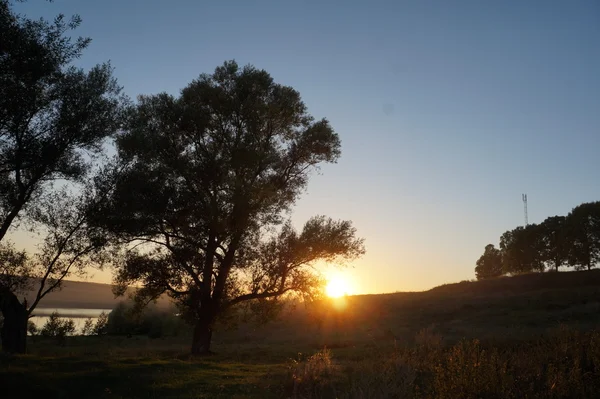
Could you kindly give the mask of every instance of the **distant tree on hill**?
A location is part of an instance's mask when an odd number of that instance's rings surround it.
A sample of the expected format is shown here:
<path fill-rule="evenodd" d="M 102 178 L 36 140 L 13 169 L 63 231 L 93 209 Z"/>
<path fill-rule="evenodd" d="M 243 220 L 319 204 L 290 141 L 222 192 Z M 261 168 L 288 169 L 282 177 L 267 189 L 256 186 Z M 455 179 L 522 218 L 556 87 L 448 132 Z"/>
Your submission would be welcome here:
<path fill-rule="evenodd" d="M 534 271 L 544 271 L 544 265 L 542 256 L 543 248 L 543 240 L 540 227 L 535 224 L 531 224 L 525 227 L 520 226 L 510 231 L 505 232 L 500 239 L 500 247 L 502 254 L 503 272 L 509 274 L 515 274 L 526 273 Z"/>
<path fill-rule="evenodd" d="M 568 264 L 568 241 L 566 226 L 566 217 L 562 216 L 553 216 L 547 218 L 539 226 L 542 242 L 543 243 L 541 257 L 542 261 L 546 264 L 548 268 L 558 271 L 560 267 Z"/>
<path fill-rule="evenodd" d="M 483 255 L 477 260 L 475 270 L 476 276 L 478 280 L 492 278 L 501 276 L 503 274 L 502 263 L 502 258 L 501 251 L 492 244 L 488 244 L 485 248 Z"/>
<path fill-rule="evenodd" d="M 335 162 L 340 155 L 340 139 L 326 120 L 315 120 L 309 114 L 297 91 L 292 88 L 276 84 L 268 73 L 250 66 L 241 68 L 234 62 L 227 62 L 210 75 L 205 74 L 184 88 L 178 98 L 165 94 L 142 96 L 126 130 L 117 140 L 119 155 L 126 167 L 115 192 L 97 219 L 117 240 L 137 246 L 138 251 L 129 251 L 118 266 L 116 281 L 122 288 L 137 281 L 144 286 L 137 293 L 139 302 L 145 303 L 166 292 L 177 302 L 183 315 L 194 327 L 191 350 L 193 354 L 209 353 L 213 326 L 216 320 L 234 306 L 246 301 L 258 301 L 267 305 L 288 292 L 310 296 L 321 289 L 322 280 L 311 266 L 318 261 L 342 261 L 356 258 L 364 253 L 363 240 L 356 237 L 356 230 L 349 221 L 337 221 L 321 216 L 310 218 L 299 232 L 284 217 L 307 185 L 311 172 L 324 163 Z"/>
<path fill-rule="evenodd" d="M 32 280 L 26 278 L 41 265 L 33 262 L 23 253 L 16 250 L 6 239 L 9 229 L 18 222 L 29 223 L 32 209 L 47 205 L 48 196 L 56 192 L 54 182 L 83 182 L 87 176 L 106 139 L 116 132 L 122 119 L 120 89 L 112 75 L 112 69 L 108 64 L 98 65 L 86 72 L 72 65 L 89 43 L 89 39 L 79 38 L 73 42 L 66 33 L 79 25 L 80 19 L 77 15 L 67 22 L 61 14 L 52 22 L 28 19 L 13 12 L 8 0 L 0 0 L 0 309 L 5 317 L 1 335 L 3 351 L 24 353 L 28 314 L 28 307 L 15 296 L 22 287 Z M 43 252 L 44 264 L 40 266 L 54 269 L 61 261 L 47 256 L 50 252 Z M 60 247 L 61 238 L 49 236 L 44 245 L 50 245 L 54 250 Z M 47 232 L 57 228 L 63 232 L 74 226 L 53 226 L 55 221 L 47 219 Z M 56 277 L 48 268 L 40 276 L 52 280 Z M 71 250 L 63 248 L 61 257 Z M 71 211 L 71 207 L 60 210 L 64 213 Z M 67 240 L 72 244 L 74 235 Z M 48 286 L 41 286 L 44 293 Z"/>
<path fill-rule="evenodd" d="M 600 260 L 600 202 L 594 202 L 590 203 L 584 203 L 574 208 L 567 216 L 565 226 L 568 243 L 568 264 L 578 269 L 585 268 L 589 270 L 597 264 Z"/>

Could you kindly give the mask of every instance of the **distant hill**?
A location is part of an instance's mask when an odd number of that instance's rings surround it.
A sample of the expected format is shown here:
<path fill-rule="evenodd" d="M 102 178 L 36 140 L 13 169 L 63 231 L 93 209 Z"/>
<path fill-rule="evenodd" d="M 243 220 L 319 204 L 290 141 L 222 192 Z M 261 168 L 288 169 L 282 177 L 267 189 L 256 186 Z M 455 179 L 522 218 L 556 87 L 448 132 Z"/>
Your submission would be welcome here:
<path fill-rule="evenodd" d="M 436 331 L 443 332 L 444 336 L 465 337 L 478 333 L 480 337 L 538 333 L 562 324 L 588 328 L 600 325 L 600 270 L 538 273 L 479 281 L 467 281 L 439 286 L 426 291 L 351 296 L 347 298 L 348 306 L 343 309 L 341 318 L 353 326 L 351 330 L 369 330 L 376 335 L 383 331 L 397 337 L 411 337 L 420 329 L 434 326 Z M 63 290 L 49 294 L 39 306 L 45 308 L 77 308 L 110 309 L 125 298 L 114 298 L 111 284 L 65 281 Z M 170 302 L 166 298 L 159 301 L 159 306 L 165 306 Z M 27 296 L 32 299 L 33 292 Z"/>
<path fill-rule="evenodd" d="M 445 284 L 431 289 L 426 292 L 432 295 L 454 294 L 457 295 L 483 295 L 488 296 L 498 294 L 520 294 L 533 291 L 577 288 L 588 287 L 600 287 L 600 269 L 595 269 L 588 271 L 578 271 L 533 273 L 508 277 L 500 277 L 492 279 L 477 281 L 464 281 L 459 283 Z"/>
<path fill-rule="evenodd" d="M 113 285 L 100 283 L 69 281 L 64 281 L 62 290 L 49 293 L 43 298 L 38 307 L 43 308 L 72 308 L 95 309 L 112 309 L 119 302 L 126 299 L 126 297 L 115 298 L 112 289 Z M 30 304 L 35 296 L 35 290 L 25 294 Z M 159 300 L 159 306 L 165 306 L 168 302 L 167 298 Z"/>
<path fill-rule="evenodd" d="M 333 313 L 327 305 L 312 311 L 313 317 L 321 320 L 322 328 L 327 334 L 323 342 L 354 341 L 366 339 L 387 339 L 391 337 L 401 341 L 412 340 L 419 331 L 427 329 L 440 334 L 447 340 L 453 341 L 465 338 L 483 338 L 504 339 L 518 337 L 523 339 L 565 326 L 586 330 L 600 327 L 600 270 L 586 271 L 552 272 L 523 275 L 480 281 L 468 281 L 436 287 L 427 291 L 351 296 L 344 298 L 345 304 Z"/>

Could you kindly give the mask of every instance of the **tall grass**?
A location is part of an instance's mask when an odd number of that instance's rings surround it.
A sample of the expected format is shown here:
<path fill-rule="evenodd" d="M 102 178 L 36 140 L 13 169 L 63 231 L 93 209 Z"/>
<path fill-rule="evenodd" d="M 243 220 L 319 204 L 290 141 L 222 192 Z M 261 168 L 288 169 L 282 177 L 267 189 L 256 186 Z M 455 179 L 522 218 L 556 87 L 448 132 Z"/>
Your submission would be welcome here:
<path fill-rule="evenodd" d="M 440 339 L 429 330 L 419 333 L 416 345 L 411 347 L 398 347 L 390 353 L 375 353 L 367 358 L 338 362 L 330 351 L 322 351 L 312 356 L 294 363 L 286 387 L 289 398 L 438 398 L 443 399 L 466 398 L 591 398 L 600 397 L 600 331 L 582 333 L 564 327 L 547 336 L 517 344 L 485 344 L 477 340 L 465 340 L 451 346 L 443 346 Z"/>

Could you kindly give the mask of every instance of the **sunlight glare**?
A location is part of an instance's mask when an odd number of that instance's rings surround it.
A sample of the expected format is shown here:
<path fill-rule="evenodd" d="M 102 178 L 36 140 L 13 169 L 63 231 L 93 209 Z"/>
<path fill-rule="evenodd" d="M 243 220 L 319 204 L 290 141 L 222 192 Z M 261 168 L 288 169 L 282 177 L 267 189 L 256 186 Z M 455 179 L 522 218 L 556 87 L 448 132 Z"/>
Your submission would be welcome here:
<path fill-rule="evenodd" d="M 346 280 L 339 276 L 330 279 L 327 284 L 326 289 L 326 294 L 332 298 L 337 298 L 349 294 L 349 285 Z"/>

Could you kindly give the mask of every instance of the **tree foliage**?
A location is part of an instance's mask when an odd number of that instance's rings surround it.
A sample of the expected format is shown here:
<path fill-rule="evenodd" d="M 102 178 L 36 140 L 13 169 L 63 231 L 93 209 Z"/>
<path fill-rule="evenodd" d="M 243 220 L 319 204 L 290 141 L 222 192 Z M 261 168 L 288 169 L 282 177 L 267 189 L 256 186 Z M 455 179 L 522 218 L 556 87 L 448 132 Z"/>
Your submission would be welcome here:
<path fill-rule="evenodd" d="M 568 259 L 569 265 L 579 269 L 584 268 L 590 269 L 600 262 L 600 202 L 593 202 L 579 205 L 572 210 L 567 217 L 566 228 L 568 239 L 569 248 Z"/>
<path fill-rule="evenodd" d="M 72 61 L 78 58 L 89 43 L 90 39 L 80 38 L 73 40 L 66 33 L 80 24 L 80 18 L 76 16 L 67 21 L 61 14 L 51 22 L 43 20 L 31 20 L 14 14 L 5 0 L 0 2 L 0 242 L 4 237 L 11 225 L 27 205 L 36 201 L 50 182 L 60 179 L 80 180 L 89 168 L 94 155 L 101 152 L 104 140 L 116 131 L 120 122 L 120 89 L 112 75 L 112 69 L 109 64 L 97 65 L 87 72 L 72 65 Z"/>
<path fill-rule="evenodd" d="M 566 217 L 562 216 L 554 216 L 546 218 L 540 225 L 538 231 L 539 233 L 543 244 L 542 247 L 541 258 L 548 268 L 558 271 L 559 268 L 567 264 L 568 254 L 568 235 L 566 229 Z"/>
<path fill-rule="evenodd" d="M 53 312 L 49 318 L 40 331 L 40 335 L 43 337 L 48 337 L 55 338 L 58 342 L 62 344 L 66 336 L 74 334 L 76 330 L 74 321 L 71 319 L 61 318 L 58 312 Z"/>
<path fill-rule="evenodd" d="M 107 139 L 117 131 L 123 121 L 124 101 L 109 64 L 98 65 L 87 71 L 73 66 L 73 61 L 79 57 L 91 40 L 84 38 L 73 39 L 67 34 L 82 22 L 77 15 L 68 20 L 61 14 L 52 21 L 28 19 L 13 12 L 8 1 L 0 0 L 0 302 L 5 321 L 2 330 L 3 350 L 18 352 L 25 351 L 26 319 L 44 295 L 59 287 L 62 279 L 83 266 L 104 242 L 88 228 L 84 208 L 89 203 L 88 191 L 81 195 L 66 195 L 67 191 L 56 191 L 59 186 L 64 188 L 67 181 L 81 186 L 89 179 L 93 165 L 97 163 Z M 39 252 L 31 257 L 17 251 L 6 239 L 10 228 L 19 223 L 33 227 L 43 238 Z M 30 307 L 18 300 L 16 294 L 31 287 L 35 282 L 40 282 L 35 299 Z"/>
<path fill-rule="evenodd" d="M 484 253 L 477 261 L 475 270 L 477 279 L 479 280 L 497 277 L 501 276 L 503 273 L 502 262 L 502 258 L 501 251 L 492 244 L 488 244 L 485 248 Z"/>
<path fill-rule="evenodd" d="M 137 297 L 144 302 L 167 292 L 178 302 L 183 314 L 197 326 L 194 342 L 206 341 L 193 347 L 194 352 L 207 351 L 210 340 L 210 326 L 218 315 L 239 302 L 274 298 L 289 292 L 311 293 L 320 282 L 319 276 L 311 267 L 316 261 L 354 259 L 364 252 L 363 241 L 355 237 L 355 231 L 350 222 L 333 220 L 321 216 L 310 219 L 298 233 L 289 222 L 284 223 L 285 215 L 305 188 L 311 173 L 322 163 L 336 161 L 340 155 L 340 140 L 326 119 L 316 120 L 308 114 L 298 92 L 289 87 L 276 84 L 268 73 L 250 66 L 241 68 L 233 60 L 217 68 L 213 74 L 203 74 L 184 89 L 179 97 L 164 94 L 141 96 L 127 129 L 117 140 L 119 155 L 126 167 L 115 192 L 98 219 L 121 242 L 135 243 L 137 249 L 128 251 L 118 269 L 117 281 L 122 286 L 136 282 L 144 283 Z"/>
<path fill-rule="evenodd" d="M 525 227 L 518 227 L 511 231 L 505 232 L 500 239 L 500 247 L 502 254 L 503 269 L 504 273 L 517 274 L 544 270 L 544 264 L 541 257 L 542 242 L 539 233 L 539 226 L 532 224 Z"/>
<path fill-rule="evenodd" d="M 506 231 L 500 238 L 500 249 L 502 261 L 502 274 L 515 274 L 549 270 L 557 271 L 562 267 L 573 267 L 577 269 L 590 269 L 600 263 L 600 202 L 582 203 L 573 209 L 567 216 L 554 216 L 546 218 L 540 225 L 532 224 L 524 227 L 520 226 L 512 230 Z M 480 264 L 485 259 L 485 255 L 477 262 L 476 273 L 478 277 L 484 269 Z"/>

